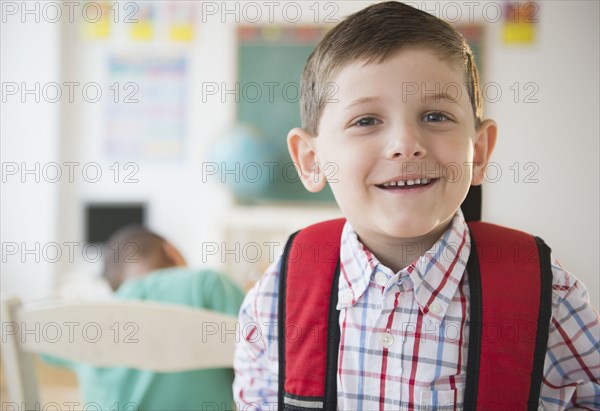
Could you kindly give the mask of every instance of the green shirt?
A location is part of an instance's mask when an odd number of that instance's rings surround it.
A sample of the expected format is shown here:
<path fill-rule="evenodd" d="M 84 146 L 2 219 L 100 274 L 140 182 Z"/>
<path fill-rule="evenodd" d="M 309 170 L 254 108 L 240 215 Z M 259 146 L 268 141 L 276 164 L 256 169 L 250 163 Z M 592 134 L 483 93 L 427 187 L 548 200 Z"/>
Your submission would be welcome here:
<path fill-rule="evenodd" d="M 171 410 L 234 410 L 233 403 L 232 386 L 234 374 L 232 369 L 216 369 L 171 373 L 161 373 L 122 367 L 114 368 L 101 368 L 79 363 L 73 363 L 44 355 L 46 361 L 72 368 L 77 375 L 84 402 L 94 409 L 117 411 L 124 410 L 164 411 Z M 116 293 L 117 298 L 132 300 L 149 300 L 207 309 L 237 315 L 244 296 L 241 290 L 225 276 L 213 271 L 196 271 L 184 268 L 176 268 L 157 271 L 139 280 L 132 280 L 122 284 Z"/>

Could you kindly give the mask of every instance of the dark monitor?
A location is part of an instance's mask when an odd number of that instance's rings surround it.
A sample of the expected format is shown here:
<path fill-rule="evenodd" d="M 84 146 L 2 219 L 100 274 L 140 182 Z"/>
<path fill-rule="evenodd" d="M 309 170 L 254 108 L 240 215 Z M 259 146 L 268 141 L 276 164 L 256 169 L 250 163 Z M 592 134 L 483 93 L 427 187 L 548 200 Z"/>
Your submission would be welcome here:
<path fill-rule="evenodd" d="M 132 224 L 136 224 L 145 225 L 145 204 L 135 203 L 137 204 L 90 204 L 86 206 L 85 213 L 85 239 L 87 243 L 103 243 L 107 241 L 114 232 L 123 227 Z"/>

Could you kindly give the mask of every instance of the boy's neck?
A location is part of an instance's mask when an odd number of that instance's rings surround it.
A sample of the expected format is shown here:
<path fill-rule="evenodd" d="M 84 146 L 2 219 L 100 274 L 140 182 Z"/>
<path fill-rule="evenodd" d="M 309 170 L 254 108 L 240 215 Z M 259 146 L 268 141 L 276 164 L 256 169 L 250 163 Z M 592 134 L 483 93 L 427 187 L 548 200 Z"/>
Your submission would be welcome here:
<path fill-rule="evenodd" d="M 398 238 L 379 236 L 363 235 L 356 229 L 358 237 L 361 242 L 378 260 L 381 263 L 396 273 L 410 265 L 432 248 L 435 244 L 452 224 L 453 218 L 451 218 L 447 224 L 442 225 L 435 230 L 419 237 L 409 238 Z"/>

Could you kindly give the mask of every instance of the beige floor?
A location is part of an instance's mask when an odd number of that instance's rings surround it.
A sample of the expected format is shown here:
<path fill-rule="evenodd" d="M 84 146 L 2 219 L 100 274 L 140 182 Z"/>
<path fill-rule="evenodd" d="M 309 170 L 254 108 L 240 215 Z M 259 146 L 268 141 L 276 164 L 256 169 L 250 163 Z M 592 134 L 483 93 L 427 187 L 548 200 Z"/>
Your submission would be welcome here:
<path fill-rule="evenodd" d="M 41 406 L 40 409 L 44 409 L 44 404 L 49 405 L 56 402 L 62 409 L 63 404 L 76 402 L 80 403 L 80 397 L 76 378 L 74 373 L 64 369 L 48 365 L 38 359 L 36 359 L 36 366 L 40 395 Z M 0 372 L 0 409 L 12 409 L 8 406 L 12 400 L 8 396 L 6 389 L 6 383 L 3 368 Z M 78 409 L 78 407 L 73 408 Z"/>

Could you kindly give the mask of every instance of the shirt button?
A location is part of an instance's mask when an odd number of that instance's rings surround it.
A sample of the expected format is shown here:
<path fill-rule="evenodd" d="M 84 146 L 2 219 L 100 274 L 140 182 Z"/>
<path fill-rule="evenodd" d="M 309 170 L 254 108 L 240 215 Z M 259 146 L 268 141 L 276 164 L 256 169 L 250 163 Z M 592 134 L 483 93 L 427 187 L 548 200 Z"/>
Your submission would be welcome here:
<path fill-rule="evenodd" d="M 377 272 L 375 276 L 375 280 L 378 285 L 384 287 L 385 287 L 388 281 L 387 276 L 382 272 Z"/>
<path fill-rule="evenodd" d="M 440 314 L 442 310 L 442 307 L 437 303 L 431 303 L 429 307 L 429 311 L 434 314 Z"/>
<path fill-rule="evenodd" d="M 389 348 L 393 343 L 394 341 L 394 337 L 388 332 L 384 332 L 386 333 L 381 333 L 379 337 L 382 344 L 385 348 Z"/>

